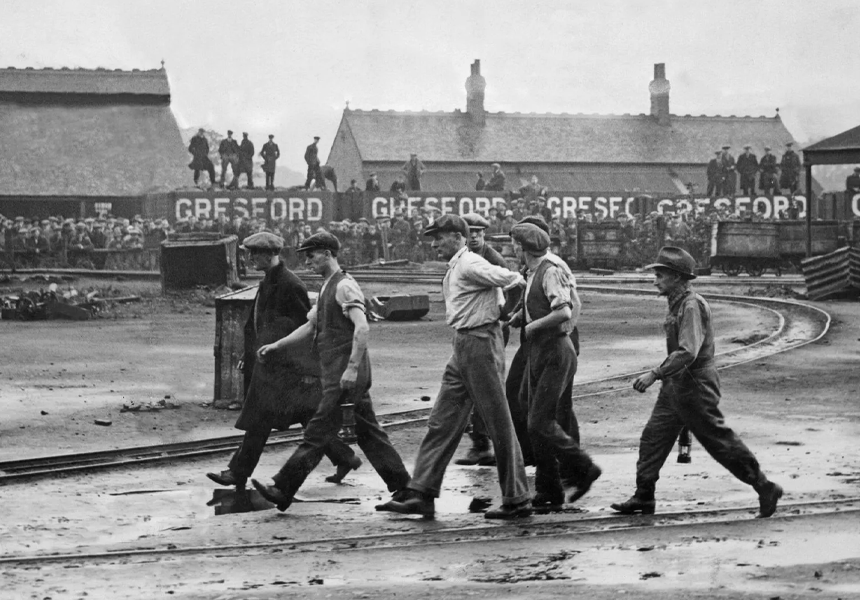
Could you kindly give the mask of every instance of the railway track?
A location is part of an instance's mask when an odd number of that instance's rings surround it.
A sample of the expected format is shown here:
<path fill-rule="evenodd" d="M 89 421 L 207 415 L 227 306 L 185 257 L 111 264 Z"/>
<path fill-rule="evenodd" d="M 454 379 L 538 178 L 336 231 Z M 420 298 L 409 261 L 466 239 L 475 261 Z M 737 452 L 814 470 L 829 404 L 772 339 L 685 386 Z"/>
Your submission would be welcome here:
<path fill-rule="evenodd" d="M 180 559 L 184 557 L 215 555 L 220 558 L 278 552 L 280 556 L 308 552 L 345 552 L 416 548 L 432 546 L 476 544 L 522 539 L 525 535 L 531 538 L 551 538 L 575 535 L 580 539 L 585 536 L 617 531 L 627 532 L 641 530 L 652 532 L 660 528 L 672 528 L 680 531 L 704 525 L 720 525 L 749 520 L 754 510 L 747 506 L 716 509 L 675 511 L 646 516 L 616 514 L 593 516 L 586 512 L 554 514 L 553 518 L 532 518 L 496 524 L 484 524 L 432 529 L 422 527 L 409 531 L 379 534 L 253 542 L 237 544 L 182 546 L 171 544 L 161 548 L 137 548 L 109 551 L 55 554 L 13 555 L 0 556 L 0 564 L 7 568 L 31 568 L 44 565 L 68 565 L 112 562 L 126 564 Z M 860 497 L 833 500 L 781 503 L 779 513 L 769 520 L 787 522 L 798 519 L 837 513 L 852 518 L 860 517 Z"/>
<path fill-rule="evenodd" d="M 234 451 L 242 437 L 235 435 L 187 442 L 137 447 L 0 462 L 0 484 L 9 484 L 30 479 L 104 469 L 134 467 L 160 462 L 192 459 Z M 712 300 L 762 308 L 775 313 L 778 318 L 778 328 L 767 337 L 745 347 L 724 351 L 717 354 L 718 368 L 724 369 L 744 364 L 809 344 L 821 339 L 829 329 L 830 317 L 825 311 L 802 303 L 784 300 L 704 294 Z M 638 371 L 595 380 L 576 383 L 574 387 L 574 400 L 595 396 L 629 391 L 632 380 L 642 372 Z M 409 427 L 424 423 L 429 415 L 430 408 L 378 415 L 381 422 L 387 430 Z M 274 433 L 270 438 L 269 445 L 295 444 L 301 440 L 301 430 Z M 632 295 L 655 294 L 649 290 L 634 290 L 582 285 L 580 289 Z"/>

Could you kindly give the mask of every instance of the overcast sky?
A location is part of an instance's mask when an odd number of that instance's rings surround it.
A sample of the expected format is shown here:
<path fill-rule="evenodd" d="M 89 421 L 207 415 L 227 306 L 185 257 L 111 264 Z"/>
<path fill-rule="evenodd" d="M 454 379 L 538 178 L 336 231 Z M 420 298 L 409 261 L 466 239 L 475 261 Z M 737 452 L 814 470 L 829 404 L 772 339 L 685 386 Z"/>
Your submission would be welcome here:
<path fill-rule="evenodd" d="M 853 0 L 718 0 L 582 1 L 442 0 L 312 1 L 179 0 L 4 0 L 0 67 L 158 68 L 164 58 L 171 85 L 173 110 L 181 127 L 202 125 L 223 132 L 248 130 L 258 146 L 273 132 L 289 167 L 304 170 L 303 151 L 314 135 L 321 135 L 321 154 L 326 157 L 347 99 L 353 109 L 465 110 L 465 83 L 471 61 L 480 57 L 487 84 L 485 105 L 489 111 L 616 113 L 648 113 L 653 64 L 664 61 L 671 86 L 670 106 L 673 114 L 774 115 L 777 106 L 790 132 L 803 144 L 860 124 L 860 2 Z"/>

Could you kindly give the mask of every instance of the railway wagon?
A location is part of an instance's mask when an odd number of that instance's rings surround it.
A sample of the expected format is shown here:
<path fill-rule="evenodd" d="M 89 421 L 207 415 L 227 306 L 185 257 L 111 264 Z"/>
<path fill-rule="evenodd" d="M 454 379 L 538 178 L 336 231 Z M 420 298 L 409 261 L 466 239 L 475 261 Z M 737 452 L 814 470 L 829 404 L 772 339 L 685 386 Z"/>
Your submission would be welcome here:
<path fill-rule="evenodd" d="M 605 223 L 581 223 L 579 230 L 579 244 L 578 253 L 579 263 L 582 268 L 599 267 L 617 268 L 621 263 L 623 256 L 623 242 L 620 223 L 615 222 Z"/>
<path fill-rule="evenodd" d="M 806 222 L 801 220 L 791 221 L 757 222 L 720 221 L 712 225 L 710 265 L 721 269 L 726 275 L 735 276 L 744 271 L 754 277 L 760 276 L 768 269 L 773 269 L 778 276 L 790 265 L 797 265 L 806 255 Z M 827 254 L 837 249 L 842 241 L 839 236 L 842 228 L 838 221 L 813 221 L 812 226 L 812 255 Z"/>

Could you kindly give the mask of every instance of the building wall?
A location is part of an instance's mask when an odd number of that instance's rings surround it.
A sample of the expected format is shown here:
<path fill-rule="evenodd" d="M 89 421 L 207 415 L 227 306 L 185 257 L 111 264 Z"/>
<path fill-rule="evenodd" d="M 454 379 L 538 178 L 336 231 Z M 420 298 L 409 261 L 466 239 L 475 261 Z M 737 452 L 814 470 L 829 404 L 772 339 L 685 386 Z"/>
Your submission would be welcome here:
<path fill-rule="evenodd" d="M 343 117 L 331 147 L 326 164 L 334 168 L 340 184 L 339 189 L 346 189 L 351 179 L 357 179 L 359 187 L 364 188 L 364 183 L 369 176 L 369 171 L 364 172 L 362 162 L 356 142 L 345 119 Z"/>

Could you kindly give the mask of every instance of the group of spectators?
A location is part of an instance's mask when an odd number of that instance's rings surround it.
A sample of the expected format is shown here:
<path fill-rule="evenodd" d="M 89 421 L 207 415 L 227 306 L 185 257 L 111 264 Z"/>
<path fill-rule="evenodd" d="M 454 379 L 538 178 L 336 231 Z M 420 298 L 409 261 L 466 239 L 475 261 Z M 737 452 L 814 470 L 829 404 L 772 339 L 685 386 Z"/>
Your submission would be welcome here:
<path fill-rule="evenodd" d="M 13 253 L 19 265 L 37 262 L 42 257 L 61 257 L 74 266 L 74 258 L 95 250 L 126 250 L 157 248 L 167 238 L 184 233 L 213 233 L 237 236 L 239 244 L 250 235 L 264 231 L 275 233 L 285 240 L 284 258 L 293 268 L 300 263 L 293 250 L 315 233 L 326 230 L 341 239 L 340 261 L 347 266 L 372 263 L 381 259 L 420 262 L 436 258 L 422 231 L 442 213 L 434 206 L 409 211 L 396 209 L 392 216 L 348 218 L 327 223 L 283 220 L 271 221 L 250 217 L 220 215 L 217 219 L 187 217 L 170 224 L 166 218 L 149 219 L 139 216 L 129 219 L 108 216 L 78 220 L 60 217 L 0 219 L 0 250 L 8 259 Z M 670 244 L 684 248 L 703 264 L 708 260 L 711 223 L 719 220 L 756 221 L 799 218 L 800 204 L 792 198 L 787 210 L 766 218 L 764 205 L 756 212 L 741 208 L 733 212 L 725 207 L 687 210 L 678 206 L 667 210 L 631 215 L 623 213 L 614 218 L 580 210 L 568 219 L 554 214 L 534 179 L 532 189 L 505 205 L 493 206 L 483 213 L 489 224 L 484 233 L 493 243 L 493 236 L 506 236 L 517 222 L 530 215 L 540 216 L 548 223 L 555 252 L 572 263 L 579 259 L 582 241 L 620 240 L 619 266 L 642 266 L 664 245 Z"/>
<path fill-rule="evenodd" d="M 737 159 L 729 152 L 730 146 L 725 144 L 721 150 L 715 151 L 715 157 L 710 160 L 707 169 L 707 187 L 706 194 L 710 197 L 734 197 L 739 189 L 744 196 L 753 196 L 758 188 L 765 196 L 781 193 L 794 194 L 798 189 L 801 167 L 800 156 L 792 149 L 793 143 L 789 142 L 779 162 L 769 146 L 764 147 L 765 154 L 759 159 L 752 151 L 750 145 L 744 146 L 744 151 Z M 758 175 L 759 181 L 756 189 L 756 179 Z"/>

